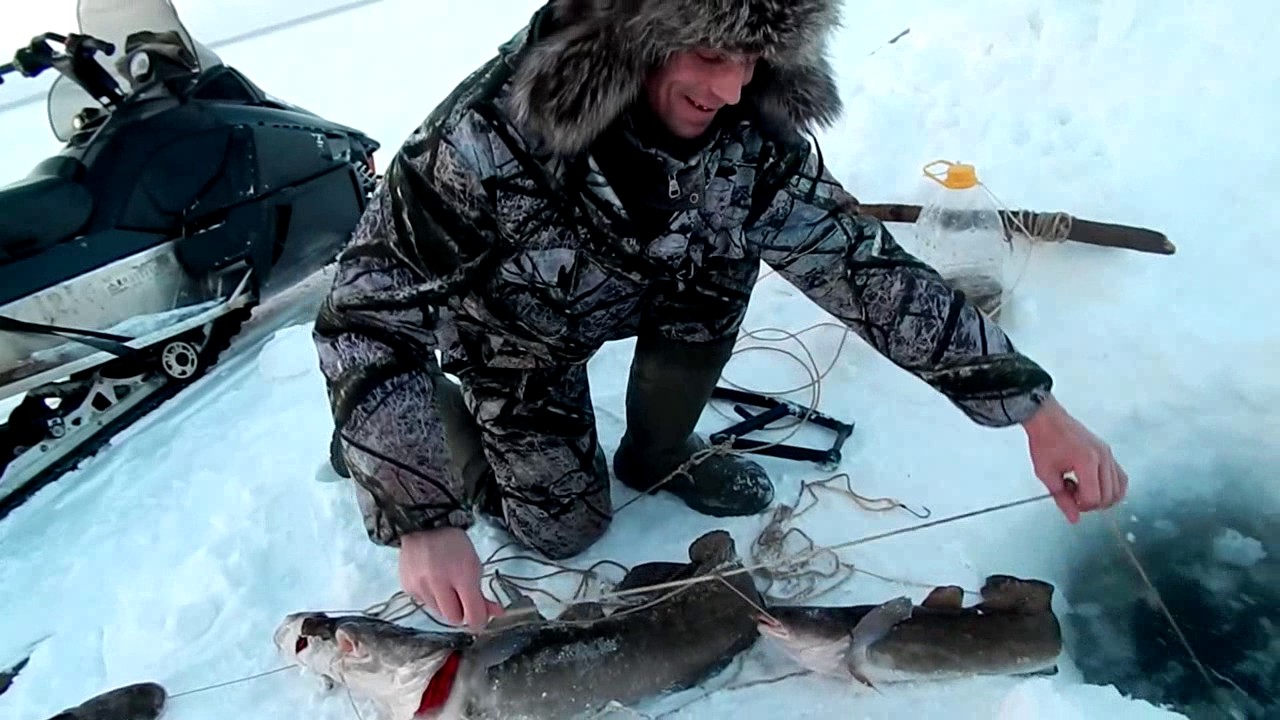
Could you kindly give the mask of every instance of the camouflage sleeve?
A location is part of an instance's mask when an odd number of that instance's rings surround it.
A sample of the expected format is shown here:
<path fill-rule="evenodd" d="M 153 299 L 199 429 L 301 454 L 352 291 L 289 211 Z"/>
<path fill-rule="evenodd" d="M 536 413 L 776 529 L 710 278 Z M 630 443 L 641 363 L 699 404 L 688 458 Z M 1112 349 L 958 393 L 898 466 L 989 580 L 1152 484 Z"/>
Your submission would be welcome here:
<path fill-rule="evenodd" d="M 451 473 L 444 425 L 436 407 L 437 335 L 446 329 L 440 319 L 450 297 L 457 295 L 488 248 L 484 193 L 468 160 L 452 143 L 411 138 L 397 153 L 339 260 L 333 284 L 318 314 L 313 334 L 342 452 L 354 482 L 367 532 L 375 543 L 396 546 L 405 533 L 444 526 L 467 527 L 474 520 Z"/>
<path fill-rule="evenodd" d="M 1040 366 L 1016 350 L 1009 337 L 961 294 L 953 290 L 934 269 L 904 250 L 878 220 L 849 212 L 856 202 L 822 164 L 820 155 L 810 152 L 783 161 L 772 170 L 773 180 L 765 182 L 765 196 L 759 200 L 762 214 L 755 225 L 765 262 L 825 310 L 845 324 L 887 358 L 943 394 L 975 423 L 994 428 L 1023 422 L 1035 412 L 1051 390 L 1053 380 Z"/>

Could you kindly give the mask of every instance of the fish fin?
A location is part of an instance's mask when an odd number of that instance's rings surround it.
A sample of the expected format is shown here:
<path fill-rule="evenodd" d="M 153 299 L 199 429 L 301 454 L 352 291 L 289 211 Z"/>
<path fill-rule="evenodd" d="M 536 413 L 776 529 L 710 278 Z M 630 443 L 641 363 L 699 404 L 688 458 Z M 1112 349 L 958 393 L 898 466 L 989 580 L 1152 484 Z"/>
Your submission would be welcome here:
<path fill-rule="evenodd" d="M 477 635 L 471 647 L 472 658 L 479 666 L 487 668 L 502 664 L 525 649 L 535 638 L 541 627 L 525 624 L 502 627 L 492 631 L 488 628 L 481 634 Z"/>
<path fill-rule="evenodd" d="M 340 627 L 333 631 L 333 637 L 340 655 L 358 658 L 364 658 L 367 654 L 362 644 L 356 636 L 348 631 L 344 628 Z"/>
<path fill-rule="evenodd" d="M 895 626 L 911 617 L 914 606 L 910 598 L 906 596 L 902 596 L 876 606 L 859 621 L 850 633 L 849 645 L 846 660 L 846 666 L 852 676 L 863 684 L 875 689 L 866 672 L 868 648 L 886 636 Z"/>
<path fill-rule="evenodd" d="M 983 600 L 979 605 L 980 609 L 989 612 L 1000 612 L 1033 615 L 1051 611 L 1054 586 L 1048 582 L 1032 579 L 1024 579 L 1009 575 L 992 575 L 987 577 L 981 592 Z"/>
<path fill-rule="evenodd" d="M 557 620 L 580 621 L 586 621 L 602 619 L 605 617 L 603 606 L 598 602 L 583 602 L 568 607 L 562 614 L 558 616 Z"/>
<path fill-rule="evenodd" d="M 614 588 L 615 592 L 645 587 L 687 577 L 691 566 L 687 563 L 661 562 L 646 562 L 633 566 Z"/>
<path fill-rule="evenodd" d="M 715 530 L 702 535 L 690 545 L 689 554 L 692 563 L 690 567 L 691 575 L 696 577 L 722 574 L 721 579 L 737 597 L 733 602 L 743 601 L 750 606 L 748 610 L 754 610 L 765 603 L 754 580 L 749 573 L 741 572 L 743 565 L 732 536 L 726 530 Z"/>
<path fill-rule="evenodd" d="M 962 610 L 964 593 L 961 587 L 953 585 L 935 587 L 921 603 L 921 607 L 937 610 Z"/>
<path fill-rule="evenodd" d="M 690 545 L 688 553 L 692 563 L 703 568 L 717 566 L 738 560 L 735 543 L 731 535 L 726 530 L 713 530 L 702 535 Z"/>
<path fill-rule="evenodd" d="M 491 618 L 485 626 L 485 632 L 498 631 L 512 627 L 528 624 L 545 622 L 546 618 L 541 613 L 530 596 L 521 594 L 520 598 L 504 608 L 503 614 Z"/>
<path fill-rule="evenodd" d="M 730 534 L 723 530 L 714 530 L 704 534 L 691 543 L 688 550 L 690 562 L 657 561 L 641 563 L 631 567 L 618 584 L 614 587 L 615 591 L 629 590 L 687 578 L 703 570 L 722 565 L 726 563 L 738 561 L 735 544 Z"/>
<path fill-rule="evenodd" d="M 521 588 L 506 576 L 495 570 L 494 578 L 499 587 L 508 597 L 511 607 L 529 598 L 527 594 L 521 590 Z"/>
<path fill-rule="evenodd" d="M 862 684 L 872 690 L 879 691 L 879 688 L 867 677 L 860 670 L 855 667 L 850 667 L 850 671 L 853 677 Z"/>

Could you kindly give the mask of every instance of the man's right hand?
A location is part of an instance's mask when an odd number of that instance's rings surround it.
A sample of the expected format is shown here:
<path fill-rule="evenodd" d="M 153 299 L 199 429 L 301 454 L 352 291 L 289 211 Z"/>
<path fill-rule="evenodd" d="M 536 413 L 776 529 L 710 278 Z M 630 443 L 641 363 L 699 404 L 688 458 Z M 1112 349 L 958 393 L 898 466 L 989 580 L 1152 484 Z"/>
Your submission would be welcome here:
<path fill-rule="evenodd" d="M 481 630 L 490 618 L 502 614 L 502 606 L 484 597 L 481 591 L 481 565 L 474 547 L 465 531 L 458 528 L 447 527 L 412 533 L 402 536 L 399 557 L 400 578 L 403 589 L 418 602 L 448 623 L 456 626 L 464 623 L 474 631 Z"/>

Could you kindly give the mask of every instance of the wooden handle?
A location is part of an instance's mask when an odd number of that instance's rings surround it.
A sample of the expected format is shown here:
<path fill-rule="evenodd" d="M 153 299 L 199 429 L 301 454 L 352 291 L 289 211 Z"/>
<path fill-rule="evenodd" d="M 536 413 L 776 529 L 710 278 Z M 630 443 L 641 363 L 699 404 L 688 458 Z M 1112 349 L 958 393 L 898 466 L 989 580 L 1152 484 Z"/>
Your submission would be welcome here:
<path fill-rule="evenodd" d="M 1067 240 L 1100 246 L 1126 249 L 1164 255 L 1173 255 L 1177 250 L 1165 234 L 1146 228 L 1086 220 L 1071 216 L 1071 224 Z M 921 211 L 921 205 L 894 204 L 858 204 L 852 209 L 858 213 L 876 218 L 884 222 L 916 223 Z M 1049 221 L 1054 213 L 1044 213 L 1026 210 L 1000 211 L 1007 227 L 1017 227 L 1010 219 L 1017 218 L 1025 228 Z"/>

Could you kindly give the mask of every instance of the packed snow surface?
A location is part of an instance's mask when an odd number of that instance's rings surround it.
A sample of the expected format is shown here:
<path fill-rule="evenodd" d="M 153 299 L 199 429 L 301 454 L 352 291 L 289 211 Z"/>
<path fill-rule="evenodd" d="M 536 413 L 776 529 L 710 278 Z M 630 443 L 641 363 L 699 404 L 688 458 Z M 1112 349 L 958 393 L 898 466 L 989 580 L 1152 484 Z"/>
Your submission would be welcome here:
<path fill-rule="evenodd" d="M 845 5 L 845 25 L 832 49 L 847 110 L 838 126 L 819 135 L 826 163 L 863 202 L 916 202 L 927 189 L 921 166 L 940 158 L 969 162 L 1005 205 L 1154 228 L 1166 233 L 1178 251 L 1169 257 L 1065 242 L 1020 249 L 1010 261 L 1025 265 L 999 317 L 1018 345 L 1052 372 L 1061 403 L 1112 446 L 1132 481 L 1126 505 L 1071 527 L 1049 501 L 1029 504 L 857 546 L 842 556 L 864 571 L 815 603 L 876 603 L 935 583 L 977 588 L 987 574 L 1004 573 L 1052 581 L 1069 640 L 1060 675 L 882 687 L 878 694 L 815 677 L 671 697 L 639 710 L 687 717 L 890 718 L 1177 718 L 1156 704 L 1176 701 L 1187 714 L 1205 712 L 1202 682 L 1162 617 L 1135 598 L 1148 597 L 1110 523 L 1156 578 L 1171 577 L 1168 603 L 1214 671 L 1229 676 L 1259 704 L 1275 706 L 1274 609 L 1279 603 L 1276 524 L 1280 336 L 1268 314 L 1277 304 L 1280 162 L 1275 148 L 1280 82 L 1270 36 L 1280 24 L 1280 4 L 1114 0 L 870 0 Z M 176 694 L 279 668 L 271 631 L 289 611 L 366 608 L 398 590 L 395 552 L 367 541 L 349 484 L 324 480 L 331 419 L 309 332 L 325 277 L 289 303 L 261 309 L 216 370 L 0 522 L 0 669 L 31 658 L 0 701 L 0 717 L 39 720 L 108 688 L 156 679 Z M 525 22 L 537 0 L 474 0 L 462 4 L 385 0 L 216 49 L 223 59 L 281 98 L 367 131 L 383 143 L 379 166 L 441 98 Z M 857 425 L 840 465 L 859 494 L 927 507 L 935 519 L 1040 494 L 1022 431 L 977 428 L 940 396 L 837 328 L 823 325 L 800 336 L 824 370 L 819 409 Z M 669 496 L 644 498 L 621 511 L 606 538 L 571 564 L 684 559 L 689 541 L 713 527 L 729 529 L 745 553 L 766 517 L 719 520 L 695 515 Z M 354 718 L 351 702 L 292 670 L 172 699 L 167 718 Z M 186 0 L 177 6 L 194 35 L 209 43 L 342 4 L 309 0 L 274 3 Z M 16 180 L 56 147 L 39 102 L 0 112 L 0 182 Z M 919 522 L 903 511 L 874 513 L 828 493 L 800 524 L 820 544 L 835 544 Z M 774 274 L 760 282 L 745 328 L 796 332 L 831 319 Z M 607 345 L 589 365 L 603 441 L 610 454 L 620 437 L 630 341 Z M 750 351 L 734 357 L 724 379 L 765 392 L 807 383 L 804 367 L 777 352 Z M 74 4 L 61 0 L 7 10 L 0 39 L 13 48 L 39 32 L 73 30 Z M 793 502 L 802 483 L 830 475 L 810 465 L 766 458 L 782 501 Z M 785 657 L 761 644 L 744 670 L 754 679 L 788 671 Z M 48 86 L 16 78 L 0 87 L 0 104 Z M 484 558 L 507 538 L 483 524 L 472 533 Z M 820 447 L 830 435 L 808 428 L 790 441 Z M 1214 653 L 1215 633 L 1240 630 L 1251 631 Z M 712 432 L 729 423 L 720 406 L 699 427 Z M 501 568 L 516 575 L 546 572 L 526 561 Z M 743 344 L 800 351 L 797 343 L 750 340 Z M 1141 665 L 1159 635 L 1161 667 Z M 1176 587 L 1204 601 L 1177 603 Z M 910 226 L 891 227 L 910 246 Z M 1170 684 L 1202 696 L 1173 697 Z M 787 395 L 808 404 L 811 390 Z"/>

